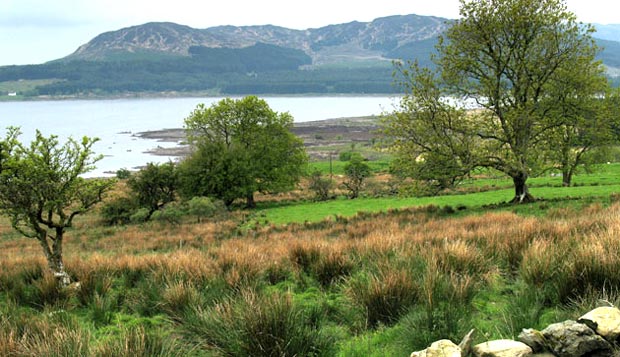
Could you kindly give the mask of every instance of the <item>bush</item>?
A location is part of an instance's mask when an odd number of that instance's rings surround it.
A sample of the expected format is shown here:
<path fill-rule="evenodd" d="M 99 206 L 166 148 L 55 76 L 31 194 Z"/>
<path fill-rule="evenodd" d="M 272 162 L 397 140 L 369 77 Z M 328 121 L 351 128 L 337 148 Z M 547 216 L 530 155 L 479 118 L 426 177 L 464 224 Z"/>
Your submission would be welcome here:
<path fill-rule="evenodd" d="M 161 221 L 175 225 L 180 223 L 182 218 L 185 214 L 181 207 L 173 202 L 167 205 L 162 209 L 158 210 L 154 212 L 151 218 L 156 221 Z"/>
<path fill-rule="evenodd" d="M 138 208 L 138 204 L 136 200 L 128 197 L 120 197 L 109 201 L 104 202 L 101 208 L 101 215 L 104 224 L 111 226 L 112 225 L 121 225 L 129 223 L 132 221 L 132 216 Z"/>
<path fill-rule="evenodd" d="M 354 199 L 358 197 L 360 193 L 364 186 L 366 178 L 371 177 L 371 172 L 370 167 L 366 164 L 361 156 L 357 157 L 353 157 L 350 162 L 346 164 L 344 168 L 346 179 L 343 183 L 345 187 L 349 192 L 349 198 Z"/>
<path fill-rule="evenodd" d="M 116 171 L 116 178 L 120 180 L 122 180 L 130 178 L 131 174 L 131 173 L 128 169 L 124 168 L 123 168 Z"/>
<path fill-rule="evenodd" d="M 187 201 L 187 212 L 191 215 L 197 218 L 199 222 L 204 218 L 213 216 L 218 212 L 223 211 L 225 208 L 223 202 L 214 200 L 208 197 L 198 196 L 199 197 L 194 197 Z"/>
<path fill-rule="evenodd" d="M 344 151 L 339 153 L 339 160 L 344 162 L 353 160 L 354 159 L 363 159 L 362 155 L 360 153 L 352 151 Z"/>
<path fill-rule="evenodd" d="M 148 221 L 150 218 L 152 213 L 149 208 L 139 208 L 133 212 L 130 217 L 130 222 L 135 223 L 142 223 Z"/>
<path fill-rule="evenodd" d="M 309 180 L 309 184 L 308 188 L 315 193 L 315 201 L 327 201 L 330 197 L 330 190 L 332 189 L 333 183 L 331 179 L 323 177 L 320 171 L 316 170 L 310 175 Z"/>

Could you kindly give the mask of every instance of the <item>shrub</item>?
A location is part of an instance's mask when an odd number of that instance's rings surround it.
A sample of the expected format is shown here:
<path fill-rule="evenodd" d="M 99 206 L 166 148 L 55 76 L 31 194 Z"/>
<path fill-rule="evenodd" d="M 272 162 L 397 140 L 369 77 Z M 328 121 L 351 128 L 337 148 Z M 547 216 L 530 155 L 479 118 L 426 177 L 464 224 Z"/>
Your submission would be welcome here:
<path fill-rule="evenodd" d="M 130 217 L 130 222 L 135 223 L 141 223 L 145 222 L 149 220 L 152 214 L 152 212 L 147 208 L 139 208 L 133 212 Z"/>
<path fill-rule="evenodd" d="M 128 197 L 119 197 L 112 200 L 104 202 L 101 208 L 101 215 L 104 224 L 111 226 L 112 225 L 123 225 L 131 222 L 131 218 L 132 216 L 138 208 L 138 204 L 136 200 Z"/>
<path fill-rule="evenodd" d="M 154 221 L 160 221 L 175 225 L 181 223 L 182 217 L 186 214 L 179 205 L 173 202 L 165 206 L 163 209 L 155 211 L 151 217 Z"/>
<path fill-rule="evenodd" d="M 130 176 L 131 178 L 131 173 L 128 169 L 124 168 L 122 168 L 116 171 L 116 178 L 120 180 L 124 180 L 129 178 Z"/>
<path fill-rule="evenodd" d="M 317 201 L 327 201 L 330 197 L 330 190 L 332 189 L 333 183 L 331 179 L 323 177 L 320 171 L 316 170 L 310 175 L 309 180 L 309 184 L 308 188 L 313 191 L 315 195 L 314 199 Z"/>
<path fill-rule="evenodd" d="M 363 158 L 361 154 L 357 152 L 351 151 L 344 151 L 339 153 L 339 160 L 345 162 L 350 161 L 357 158 L 363 160 Z"/>
<path fill-rule="evenodd" d="M 354 199 L 358 197 L 360 193 L 364 186 L 365 180 L 371 175 L 371 171 L 369 166 L 364 162 L 362 157 L 361 156 L 357 157 L 353 157 L 350 162 L 346 164 L 344 168 L 346 179 L 343 183 L 344 187 L 349 191 L 349 198 Z"/>
<path fill-rule="evenodd" d="M 187 203 L 187 210 L 189 214 L 197 218 L 199 222 L 204 218 L 214 216 L 218 212 L 223 211 L 225 208 L 223 202 L 214 200 L 208 197 L 201 196 L 197 196 L 190 199 Z"/>

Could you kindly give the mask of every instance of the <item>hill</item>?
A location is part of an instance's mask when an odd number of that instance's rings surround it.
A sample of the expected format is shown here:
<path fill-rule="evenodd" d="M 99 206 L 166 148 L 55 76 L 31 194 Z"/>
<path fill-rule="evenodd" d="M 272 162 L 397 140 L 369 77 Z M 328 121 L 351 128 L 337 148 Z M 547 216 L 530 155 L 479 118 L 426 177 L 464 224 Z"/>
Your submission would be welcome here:
<path fill-rule="evenodd" d="M 195 92 L 217 95 L 261 94 L 392 93 L 400 90 L 393 86 L 391 62 L 396 59 L 416 59 L 423 65 L 432 65 L 430 58 L 438 36 L 449 26 L 450 20 L 431 16 L 412 15 L 381 17 L 370 22 L 354 22 L 332 25 L 314 29 L 296 30 L 271 25 L 259 26 L 222 26 L 199 29 L 173 23 L 149 23 L 100 34 L 66 57 L 40 65 L 0 67 L 0 98 L 13 94 L 10 99 L 41 96 L 103 96 L 142 92 Z M 597 25 L 601 33 L 600 45 L 604 48 L 600 57 L 607 66 L 610 77 L 616 80 L 620 73 L 620 42 L 615 41 L 618 27 Z"/>
<path fill-rule="evenodd" d="M 81 46 L 72 54 L 64 58 L 63 61 L 86 60 L 112 60 L 136 58 L 145 54 L 187 57 L 192 55 L 191 48 L 197 47 L 216 48 L 242 48 L 261 43 L 304 51 L 311 58 L 314 65 L 333 62 L 353 61 L 366 58 L 380 60 L 392 59 L 389 54 L 403 46 L 408 46 L 419 41 L 434 39 L 446 28 L 448 20 L 443 18 L 413 15 L 378 18 L 371 22 L 353 22 L 314 29 L 296 30 L 271 25 L 261 26 L 221 26 L 204 29 L 196 29 L 172 23 L 150 23 L 101 34 L 86 44 Z"/>

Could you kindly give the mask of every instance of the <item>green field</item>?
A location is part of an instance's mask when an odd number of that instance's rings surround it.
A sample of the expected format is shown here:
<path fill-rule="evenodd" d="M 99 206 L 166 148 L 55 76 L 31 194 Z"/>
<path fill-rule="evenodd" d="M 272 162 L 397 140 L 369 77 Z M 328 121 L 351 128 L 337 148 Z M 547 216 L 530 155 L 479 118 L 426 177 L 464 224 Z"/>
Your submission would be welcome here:
<path fill-rule="evenodd" d="M 14 100 L 23 98 L 27 93 L 32 91 L 36 89 L 36 87 L 50 84 L 60 81 L 55 79 L 43 79 L 39 80 L 30 80 L 8 81 L 0 82 L 0 100 Z M 17 96 L 9 97 L 7 94 L 12 92 L 17 93 Z"/>
<path fill-rule="evenodd" d="M 276 224 L 315 222 L 338 216 L 350 217 L 360 212 L 368 213 L 428 205 L 457 207 L 478 210 L 485 206 L 502 204 L 513 199 L 512 181 L 504 177 L 470 179 L 461 184 L 462 189 L 476 188 L 484 191 L 466 194 L 452 194 L 429 197 L 395 197 L 347 199 L 343 197 L 330 201 L 320 202 L 299 202 L 287 203 L 277 206 L 269 205 L 258 209 L 256 222 Z M 552 176 L 533 178 L 528 181 L 532 195 L 540 200 L 539 205 L 548 206 L 550 201 L 583 199 L 589 203 L 596 199 L 606 201 L 611 195 L 620 193 L 620 163 L 595 166 L 593 173 L 576 175 L 573 187 L 562 187 L 561 176 Z M 387 161 L 368 162 L 375 173 L 385 172 L 389 166 Z M 333 174 L 342 174 L 345 162 L 333 161 Z M 329 163 L 322 162 L 311 165 L 324 172 L 329 172 Z M 510 209 L 523 212 L 539 212 L 525 207 L 506 205 Z M 552 205 L 561 205 L 559 202 Z"/>
<path fill-rule="evenodd" d="M 537 202 L 520 205 L 505 204 L 514 196 L 510 180 L 481 172 L 450 193 L 432 197 L 365 197 L 353 200 L 341 197 L 325 202 L 310 202 L 309 195 L 295 199 L 265 199 L 256 210 L 238 209 L 201 220 L 189 216 L 173 221 L 160 220 L 116 226 L 103 226 L 96 211 L 84 217 L 67 234 L 64 248 L 67 271 L 81 286 L 61 289 L 47 272 L 38 243 L 16 234 L 5 219 L 0 219 L 0 248 L 7 258 L 0 260 L 0 355 L 14 356 L 242 356 L 249 355 L 376 356 L 405 356 L 445 337 L 458 343 L 469 329 L 476 328 L 474 343 L 503 338 L 515 338 L 523 327 L 541 329 L 554 322 L 578 318 L 601 299 L 620 304 L 620 244 L 616 233 L 620 228 L 620 164 L 600 165 L 592 173 L 575 176 L 575 187 L 561 187 L 560 176 L 533 177 L 529 183 Z M 385 175 L 388 161 L 370 162 L 374 172 Z M 338 175 L 345 163 L 335 161 L 334 172 Z M 315 165 L 325 173 L 327 162 Z"/>

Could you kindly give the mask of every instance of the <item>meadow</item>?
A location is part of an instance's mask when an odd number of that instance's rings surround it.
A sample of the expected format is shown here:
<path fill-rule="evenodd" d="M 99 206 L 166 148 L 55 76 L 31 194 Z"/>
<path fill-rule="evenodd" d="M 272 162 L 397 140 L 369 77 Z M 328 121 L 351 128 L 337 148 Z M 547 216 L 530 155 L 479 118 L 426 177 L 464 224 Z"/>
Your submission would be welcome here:
<path fill-rule="evenodd" d="M 472 327 L 477 329 L 476 341 L 515 337 L 523 327 L 541 328 L 550 323 L 580 316 L 602 299 L 620 304 L 620 192 L 620 164 L 599 165 L 593 173 L 576 176 L 574 187 L 562 188 L 560 177 L 533 178 L 531 192 L 541 200 L 531 204 L 514 206 L 503 203 L 513 197 L 510 182 L 500 177 L 480 176 L 462 184 L 456 192 L 434 197 L 403 197 L 386 194 L 386 175 L 379 173 L 363 198 L 352 200 L 340 198 L 324 202 L 312 202 L 306 189 L 282 197 L 261 196 L 258 210 L 223 212 L 207 219 L 187 216 L 176 222 L 161 221 L 105 227 L 96 211 L 80 218 L 74 229 L 68 231 L 64 249 L 67 270 L 80 287 L 61 289 L 49 275 L 37 242 L 19 236 L 5 219 L 0 220 L 0 356 L 404 356 L 444 337 L 458 342 Z"/>

